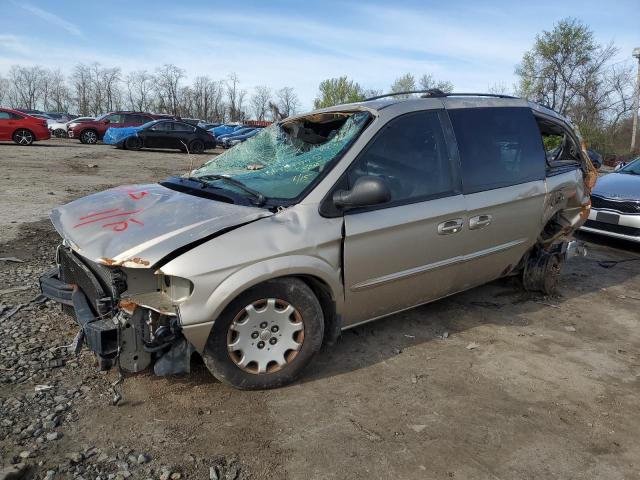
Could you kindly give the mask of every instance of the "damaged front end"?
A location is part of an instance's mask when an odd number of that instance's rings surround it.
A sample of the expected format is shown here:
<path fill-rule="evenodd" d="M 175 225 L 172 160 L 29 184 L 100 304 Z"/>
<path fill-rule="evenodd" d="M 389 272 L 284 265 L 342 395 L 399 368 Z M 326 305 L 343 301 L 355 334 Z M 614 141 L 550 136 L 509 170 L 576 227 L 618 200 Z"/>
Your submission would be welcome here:
<path fill-rule="evenodd" d="M 164 276 L 149 269 L 137 269 L 115 266 L 108 266 L 92 262 L 78 255 L 65 245 L 61 245 L 57 251 L 56 260 L 57 266 L 40 278 L 41 291 L 46 297 L 61 304 L 64 311 L 73 317 L 81 329 L 74 346 L 77 353 L 84 344 L 95 353 L 101 369 L 108 369 L 117 362 L 120 368 L 128 372 L 138 372 L 154 364 L 154 372 L 158 375 L 168 375 L 190 372 L 190 357 L 194 350 L 182 334 L 178 313 L 179 303 L 190 296 L 193 286 L 188 280 Z"/>

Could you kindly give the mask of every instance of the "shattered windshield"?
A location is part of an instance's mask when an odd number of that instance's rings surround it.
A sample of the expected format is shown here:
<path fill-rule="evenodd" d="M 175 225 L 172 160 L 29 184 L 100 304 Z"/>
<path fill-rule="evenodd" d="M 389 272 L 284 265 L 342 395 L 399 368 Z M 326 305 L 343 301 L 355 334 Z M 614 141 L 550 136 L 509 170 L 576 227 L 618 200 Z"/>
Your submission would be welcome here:
<path fill-rule="evenodd" d="M 217 175 L 229 177 L 267 198 L 292 199 L 300 195 L 323 171 L 327 164 L 340 155 L 359 135 L 367 124 L 371 114 L 366 112 L 333 112 L 314 114 L 291 121 L 275 124 L 262 130 L 258 134 L 218 156 L 213 158 L 192 173 L 192 177 L 198 178 L 216 187 L 239 189 L 230 183 L 211 177 Z"/>

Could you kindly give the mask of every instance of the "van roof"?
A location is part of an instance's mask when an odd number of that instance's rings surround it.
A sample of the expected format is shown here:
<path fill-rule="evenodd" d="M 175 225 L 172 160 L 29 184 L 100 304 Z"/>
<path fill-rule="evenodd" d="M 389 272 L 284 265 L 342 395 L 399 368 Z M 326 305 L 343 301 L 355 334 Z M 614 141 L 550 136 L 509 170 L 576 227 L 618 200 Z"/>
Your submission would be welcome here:
<path fill-rule="evenodd" d="M 317 110 L 317 112 L 326 112 L 350 110 L 370 110 L 379 111 L 392 105 L 408 102 L 419 102 L 431 99 L 441 99 L 447 108 L 519 107 L 528 107 L 539 113 L 556 118 L 568 124 L 573 125 L 569 119 L 549 107 L 518 97 L 506 95 L 483 93 L 445 93 L 440 91 L 426 90 L 394 93 L 372 97 L 360 102 L 339 105 Z M 398 97 L 402 95 L 413 95 L 409 97 Z M 415 94 L 422 94 L 416 98 Z"/>

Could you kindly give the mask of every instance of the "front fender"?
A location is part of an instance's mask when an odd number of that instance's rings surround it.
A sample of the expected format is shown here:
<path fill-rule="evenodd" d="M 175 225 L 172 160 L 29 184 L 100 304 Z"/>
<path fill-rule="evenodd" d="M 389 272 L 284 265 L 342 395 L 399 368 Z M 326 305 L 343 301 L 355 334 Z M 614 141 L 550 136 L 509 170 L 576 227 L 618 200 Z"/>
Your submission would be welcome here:
<path fill-rule="evenodd" d="M 344 293 L 341 281 L 341 272 L 336 270 L 327 262 L 319 258 L 306 255 L 292 255 L 265 260 L 248 266 L 234 273 L 225 279 L 212 293 L 204 304 L 193 305 L 188 302 L 180 307 L 180 316 L 183 326 L 183 333 L 199 353 L 203 351 L 211 329 L 215 320 L 232 300 L 249 288 L 270 279 L 286 276 L 310 276 L 319 279 L 328 286 L 336 306 L 337 314 L 341 313 L 344 302 Z"/>

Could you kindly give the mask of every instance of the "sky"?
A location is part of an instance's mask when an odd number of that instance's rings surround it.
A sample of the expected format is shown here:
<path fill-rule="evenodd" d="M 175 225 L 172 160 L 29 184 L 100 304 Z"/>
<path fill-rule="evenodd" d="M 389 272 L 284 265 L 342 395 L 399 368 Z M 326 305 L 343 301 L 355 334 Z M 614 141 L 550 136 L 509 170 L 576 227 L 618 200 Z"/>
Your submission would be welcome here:
<path fill-rule="evenodd" d="M 0 75 L 5 75 L 12 64 L 37 64 L 69 73 L 75 64 L 98 62 L 106 66 L 120 66 L 124 73 L 141 69 L 153 70 L 164 63 L 172 63 L 186 70 L 189 80 L 201 74 L 222 80 L 234 71 L 249 94 L 255 86 L 262 85 L 275 89 L 285 86 L 294 87 L 301 101 L 301 111 L 310 109 L 322 79 L 346 75 L 366 88 L 387 91 L 395 78 L 408 71 L 419 77 L 427 72 L 437 79 L 450 80 L 459 92 L 480 92 L 497 83 L 512 87 L 515 82 L 514 67 L 533 44 L 535 35 L 565 17 L 574 17 L 591 26 L 598 41 L 605 44 L 613 41 L 620 50 L 616 61 L 632 63 L 631 50 L 640 46 L 640 0 L 564 0 L 519 2 L 515 1 L 352 1 L 192 1 L 158 0 L 148 1 L 0 0 Z"/>

